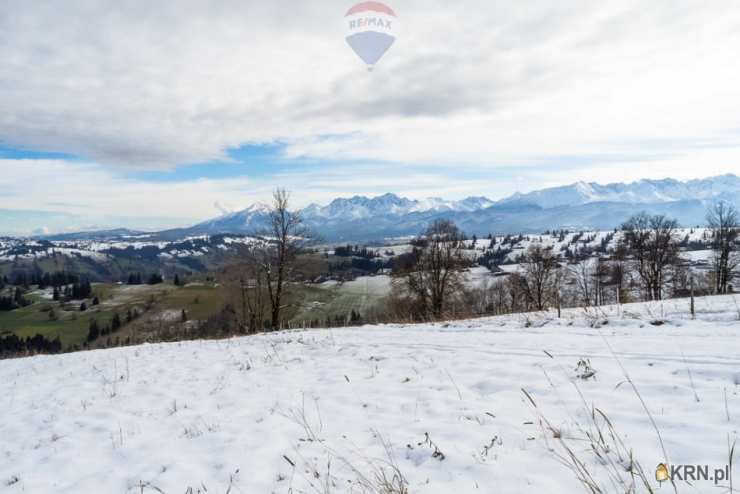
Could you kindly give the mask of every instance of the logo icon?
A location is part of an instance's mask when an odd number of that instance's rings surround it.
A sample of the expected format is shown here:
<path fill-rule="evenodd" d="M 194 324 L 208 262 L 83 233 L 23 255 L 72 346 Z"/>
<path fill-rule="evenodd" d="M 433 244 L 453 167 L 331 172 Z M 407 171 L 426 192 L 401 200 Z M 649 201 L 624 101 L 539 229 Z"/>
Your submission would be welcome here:
<path fill-rule="evenodd" d="M 391 8 L 382 3 L 374 1 L 365 1 L 354 6 L 345 14 L 345 19 L 347 30 L 346 40 L 349 45 L 367 66 L 370 72 L 374 67 L 395 42 L 396 38 L 396 24 L 397 16 Z"/>
<path fill-rule="evenodd" d="M 657 466 L 655 476 L 657 481 L 660 483 L 670 480 L 670 476 L 669 471 L 667 467 L 664 463 L 661 463 Z"/>

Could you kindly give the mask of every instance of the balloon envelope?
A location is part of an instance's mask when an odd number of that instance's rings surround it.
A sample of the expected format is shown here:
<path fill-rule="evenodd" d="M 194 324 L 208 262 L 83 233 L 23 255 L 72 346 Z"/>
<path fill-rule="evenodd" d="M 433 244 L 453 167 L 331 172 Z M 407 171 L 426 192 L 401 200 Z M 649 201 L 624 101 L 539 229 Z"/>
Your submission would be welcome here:
<path fill-rule="evenodd" d="M 358 4 L 351 8 L 345 16 L 348 28 L 346 41 L 356 54 L 371 68 L 376 64 L 395 42 L 396 13 L 383 3 L 372 1 L 366 1 Z"/>
<path fill-rule="evenodd" d="M 366 64 L 371 66 L 375 65 L 394 43 L 395 39 L 393 36 L 383 33 L 369 31 L 355 34 L 347 37 L 346 40 L 350 46 L 355 52 Z"/>

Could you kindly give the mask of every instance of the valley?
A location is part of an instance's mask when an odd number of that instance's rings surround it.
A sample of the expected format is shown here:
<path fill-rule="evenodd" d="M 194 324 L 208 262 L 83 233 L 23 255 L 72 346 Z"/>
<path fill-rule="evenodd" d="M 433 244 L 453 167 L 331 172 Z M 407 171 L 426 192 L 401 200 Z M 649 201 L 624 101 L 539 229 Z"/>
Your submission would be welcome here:
<path fill-rule="evenodd" d="M 245 261 L 249 248 L 266 241 L 256 237 L 219 235 L 184 239 L 170 242 L 150 240 L 145 233 L 130 239 L 127 235 L 112 238 L 49 240 L 4 239 L 0 243 L 0 271 L 6 287 L 0 292 L 10 296 L 19 285 L 27 305 L 11 310 L 0 311 L 0 338 L 14 335 L 20 338 L 31 338 L 39 334 L 51 342 L 58 338 L 63 351 L 124 345 L 196 335 L 198 325 L 225 325 L 224 332 L 238 331 L 229 320 L 240 310 L 241 298 L 234 277 Z M 289 290 L 283 324 L 285 328 L 343 326 L 394 320 L 387 305 L 392 292 L 394 267 L 414 250 L 413 240 L 374 246 L 316 245 L 307 250 Z M 533 235 L 474 236 L 465 240 L 463 252 L 470 262 L 465 275 L 467 298 L 454 302 L 457 315 L 480 316 L 500 310 L 488 304 L 471 310 L 472 299 L 503 288 L 511 276 L 524 273 L 523 260 L 531 246 L 541 246 L 553 252 L 572 279 L 563 289 L 563 304 L 567 293 L 574 297 L 580 288 L 576 280 L 580 271 L 591 269 L 600 261 L 606 266 L 625 238 L 622 231 L 559 231 Z M 711 270 L 711 233 L 705 228 L 677 229 L 675 236 L 681 247 L 684 268 L 695 275 L 697 292 Z M 86 298 L 54 297 L 55 286 L 40 286 L 44 273 L 74 272 L 76 277 L 92 281 L 92 292 Z M 615 286 L 606 275 L 600 295 L 603 304 L 618 302 Z M 625 283 L 622 301 L 641 298 L 636 279 Z M 93 322 L 99 327 L 100 335 L 91 340 L 90 329 Z M 673 287 L 685 295 L 688 278 L 683 278 L 683 287 Z M 155 273 L 163 278 L 149 285 L 149 277 Z M 130 280 L 132 273 L 137 273 L 140 280 Z M 173 333 L 175 325 L 184 328 Z M 120 321 L 112 328 L 114 317 Z"/>

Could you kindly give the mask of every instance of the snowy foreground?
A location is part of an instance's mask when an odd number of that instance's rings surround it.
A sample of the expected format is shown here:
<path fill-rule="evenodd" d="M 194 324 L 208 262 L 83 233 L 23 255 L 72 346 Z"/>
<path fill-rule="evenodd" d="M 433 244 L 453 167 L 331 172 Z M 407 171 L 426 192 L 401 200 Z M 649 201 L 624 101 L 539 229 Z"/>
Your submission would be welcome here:
<path fill-rule="evenodd" d="M 559 321 L 554 314 L 533 314 L 431 325 L 374 327 L 282 333 L 229 340 L 156 345 L 0 362 L 0 493 L 286 493 L 401 492 L 379 489 L 380 478 L 398 486 L 398 474 L 406 478 L 408 493 L 563 493 L 586 492 L 574 473 L 557 458 L 570 446 L 606 492 L 619 492 L 606 464 L 627 465 L 628 459 L 615 446 L 599 464 L 584 434 L 595 429 L 590 406 L 606 413 L 626 448 L 631 449 L 655 488 L 655 467 L 665 459 L 655 429 L 624 372 L 631 378 L 655 420 L 671 463 L 724 467 L 728 462 L 728 443 L 737 438 L 740 425 L 740 296 L 697 299 L 697 321 L 689 318 L 687 301 L 630 305 L 598 312 L 566 311 Z M 676 482 L 678 492 L 728 492 L 710 481 Z M 581 358 L 589 359 L 595 377 L 575 368 Z M 613 441 L 607 424 L 596 420 L 608 442 Z M 735 465 L 735 490 L 740 486 L 740 470 Z"/>

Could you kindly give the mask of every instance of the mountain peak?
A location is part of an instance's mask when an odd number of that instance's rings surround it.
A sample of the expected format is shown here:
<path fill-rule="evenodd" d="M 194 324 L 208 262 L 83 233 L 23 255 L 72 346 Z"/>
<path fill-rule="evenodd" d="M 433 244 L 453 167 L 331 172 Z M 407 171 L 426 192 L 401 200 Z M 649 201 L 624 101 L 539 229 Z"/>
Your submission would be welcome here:
<path fill-rule="evenodd" d="M 266 204 L 261 202 L 257 202 L 245 209 L 242 213 L 246 212 L 251 213 L 269 213 L 270 209 L 270 206 Z"/>
<path fill-rule="evenodd" d="M 664 203 L 685 200 L 713 198 L 725 194 L 740 194 L 740 177 L 730 174 L 683 182 L 672 178 L 656 179 L 643 179 L 629 183 L 610 183 L 605 185 L 580 181 L 567 185 L 548 188 L 526 193 L 517 193 L 500 201 L 499 204 L 531 204 L 546 208 L 580 205 L 597 202 L 621 202 L 633 204 Z"/>

